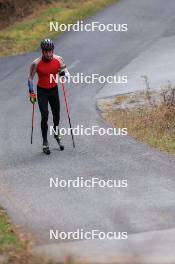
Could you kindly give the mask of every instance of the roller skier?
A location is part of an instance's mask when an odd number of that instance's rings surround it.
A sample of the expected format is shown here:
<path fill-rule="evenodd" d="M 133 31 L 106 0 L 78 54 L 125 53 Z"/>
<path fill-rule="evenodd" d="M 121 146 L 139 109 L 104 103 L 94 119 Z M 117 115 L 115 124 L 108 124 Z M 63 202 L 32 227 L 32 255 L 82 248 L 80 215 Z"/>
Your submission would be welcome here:
<path fill-rule="evenodd" d="M 63 78 L 69 78 L 69 73 L 65 64 L 62 58 L 54 53 L 54 44 L 52 40 L 48 39 L 44 39 L 41 43 L 41 49 L 42 55 L 38 58 L 33 61 L 31 65 L 28 80 L 29 97 L 32 104 L 35 104 L 36 100 L 38 103 L 41 115 L 41 129 L 43 142 L 42 147 L 44 153 L 48 155 L 50 154 L 49 144 L 47 136 L 48 128 L 48 115 L 49 113 L 48 108 L 48 104 L 50 104 L 51 109 L 53 117 L 54 131 L 59 126 L 60 116 L 60 102 L 59 97 L 58 86 L 54 79 L 56 79 L 56 75 L 59 74 Z M 36 94 L 34 90 L 33 80 L 36 72 L 38 76 L 37 89 L 37 100 L 36 98 Z M 61 138 L 59 134 L 54 136 L 60 148 L 60 150 L 64 150 L 64 146 L 61 143 Z M 54 76 L 50 84 L 50 73 Z"/>

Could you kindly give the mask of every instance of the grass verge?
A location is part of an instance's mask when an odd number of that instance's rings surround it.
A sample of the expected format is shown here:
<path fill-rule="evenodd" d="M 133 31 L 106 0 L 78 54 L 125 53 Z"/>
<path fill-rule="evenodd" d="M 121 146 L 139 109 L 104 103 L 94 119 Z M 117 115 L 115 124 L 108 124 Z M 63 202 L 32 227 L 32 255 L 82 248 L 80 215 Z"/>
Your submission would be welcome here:
<path fill-rule="evenodd" d="M 106 121 L 111 123 L 115 127 L 126 127 L 128 130 L 128 134 L 141 142 L 147 143 L 154 147 L 172 154 L 175 154 L 175 105 L 170 106 L 163 103 L 159 105 L 147 106 L 149 105 L 144 105 L 137 107 L 128 107 L 120 108 L 121 103 L 128 101 L 128 96 L 119 96 L 117 99 L 117 97 L 111 102 L 113 103 L 107 102 L 106 105 L 103 101 L 103 106 L 101 110 L 103 111 L 102 115 Z M 132 104 L 136 102 L 131 97 L 130 102 L 131 100 Z"/>
<path fill-rule="evenodd" d="M 26 17 L 23 21 L 19 22 L 0 31 L 0 45 L 1 47 L 0 52 L 0 56 L 3 56 L 19 54 L 36 50 L 39 46 L 40 40 L 46 37 L 54 38 L 63 32 L 49 32 L 49 21 L 55 21 L 66 24 L 73 23 L 79 20 L 82 20 L 92 15 L 101 10 L 107 6 L 119 0 L 88 0 L 84 1 L 78 0 L 70 1 L 72 0 L 66 0 L 58 1 L 58 0 L 53 3 L 41 8 L 36 11 L 31 15 Z"/>
<path fill-rule="evenodd" d="M 53 264 L 53 263 L 47 260 L 45 260 L 37 256 L 32 255 L 30 252 L 30 248 L 31 244 L 29 239 L 28 239 L 22 234 L 18 231 L 16 229 L 12 224 L 9 218 L 4 210 L 0 207 L 0 263 L 11 264 Z"/>

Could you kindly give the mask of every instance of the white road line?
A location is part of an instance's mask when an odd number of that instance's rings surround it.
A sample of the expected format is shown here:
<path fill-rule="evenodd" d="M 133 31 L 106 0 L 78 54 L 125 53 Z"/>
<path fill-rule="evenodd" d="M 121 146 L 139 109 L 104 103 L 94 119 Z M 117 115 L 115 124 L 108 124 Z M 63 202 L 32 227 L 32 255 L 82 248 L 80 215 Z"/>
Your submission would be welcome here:
<path fill-rule="evenodd" d="M 69 64 L 67 68 L 69 69 L 69 70 L 73 68 L 78 64 L 81 62 L 79 60 L 75 60 L 70 66 Z"/>

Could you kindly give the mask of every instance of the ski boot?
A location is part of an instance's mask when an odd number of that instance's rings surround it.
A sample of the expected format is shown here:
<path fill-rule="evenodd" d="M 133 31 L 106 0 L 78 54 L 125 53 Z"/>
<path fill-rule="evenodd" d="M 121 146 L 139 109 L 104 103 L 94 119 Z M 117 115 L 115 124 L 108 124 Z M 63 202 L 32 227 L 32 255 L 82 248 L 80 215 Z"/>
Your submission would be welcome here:
<path fill-rule="evenodd" d="M 43 152 L 47 155 L 51 154 L 50 153 L 50 151 L 48 141 L 44 142 L 43 143 Z"/>
<path fill-rule="evenodd" d="M 60 148 L 60 151 L 63 151 L 64 149 L 64 147 L 61 143 L 61 137 L 58 133 L 58 135 L 54 135 L 54 137 L 56 140 Z"/>

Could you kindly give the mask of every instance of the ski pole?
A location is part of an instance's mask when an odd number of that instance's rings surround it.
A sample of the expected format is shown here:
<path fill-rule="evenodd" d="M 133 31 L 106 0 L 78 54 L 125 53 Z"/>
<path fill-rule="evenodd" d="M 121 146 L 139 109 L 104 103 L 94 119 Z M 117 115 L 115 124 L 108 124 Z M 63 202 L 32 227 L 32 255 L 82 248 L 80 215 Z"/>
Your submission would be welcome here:
<path fill-rule="evenodd" d="M 34 122 L 34 114 L 35 106 L 33 105 L 35 105 L 33 102 L 32 115 L 32 123 L 31 136 L 31 143 L 32 145 L 33 136 Z"/>
<path fill-rule="evenodd" d="M 64 98 L 65 104 L 68 118 L 69 122 L 69 123 L 71 134 L 73 146 L 73 148 L 75 148 L 75 144 L 73 135 L 71 122 L 70 117 L 68 103 L 67 102 L 65 89 L 64 84 L 62 80 L 61 78 L 61 81 L 62 87 Z"/>

